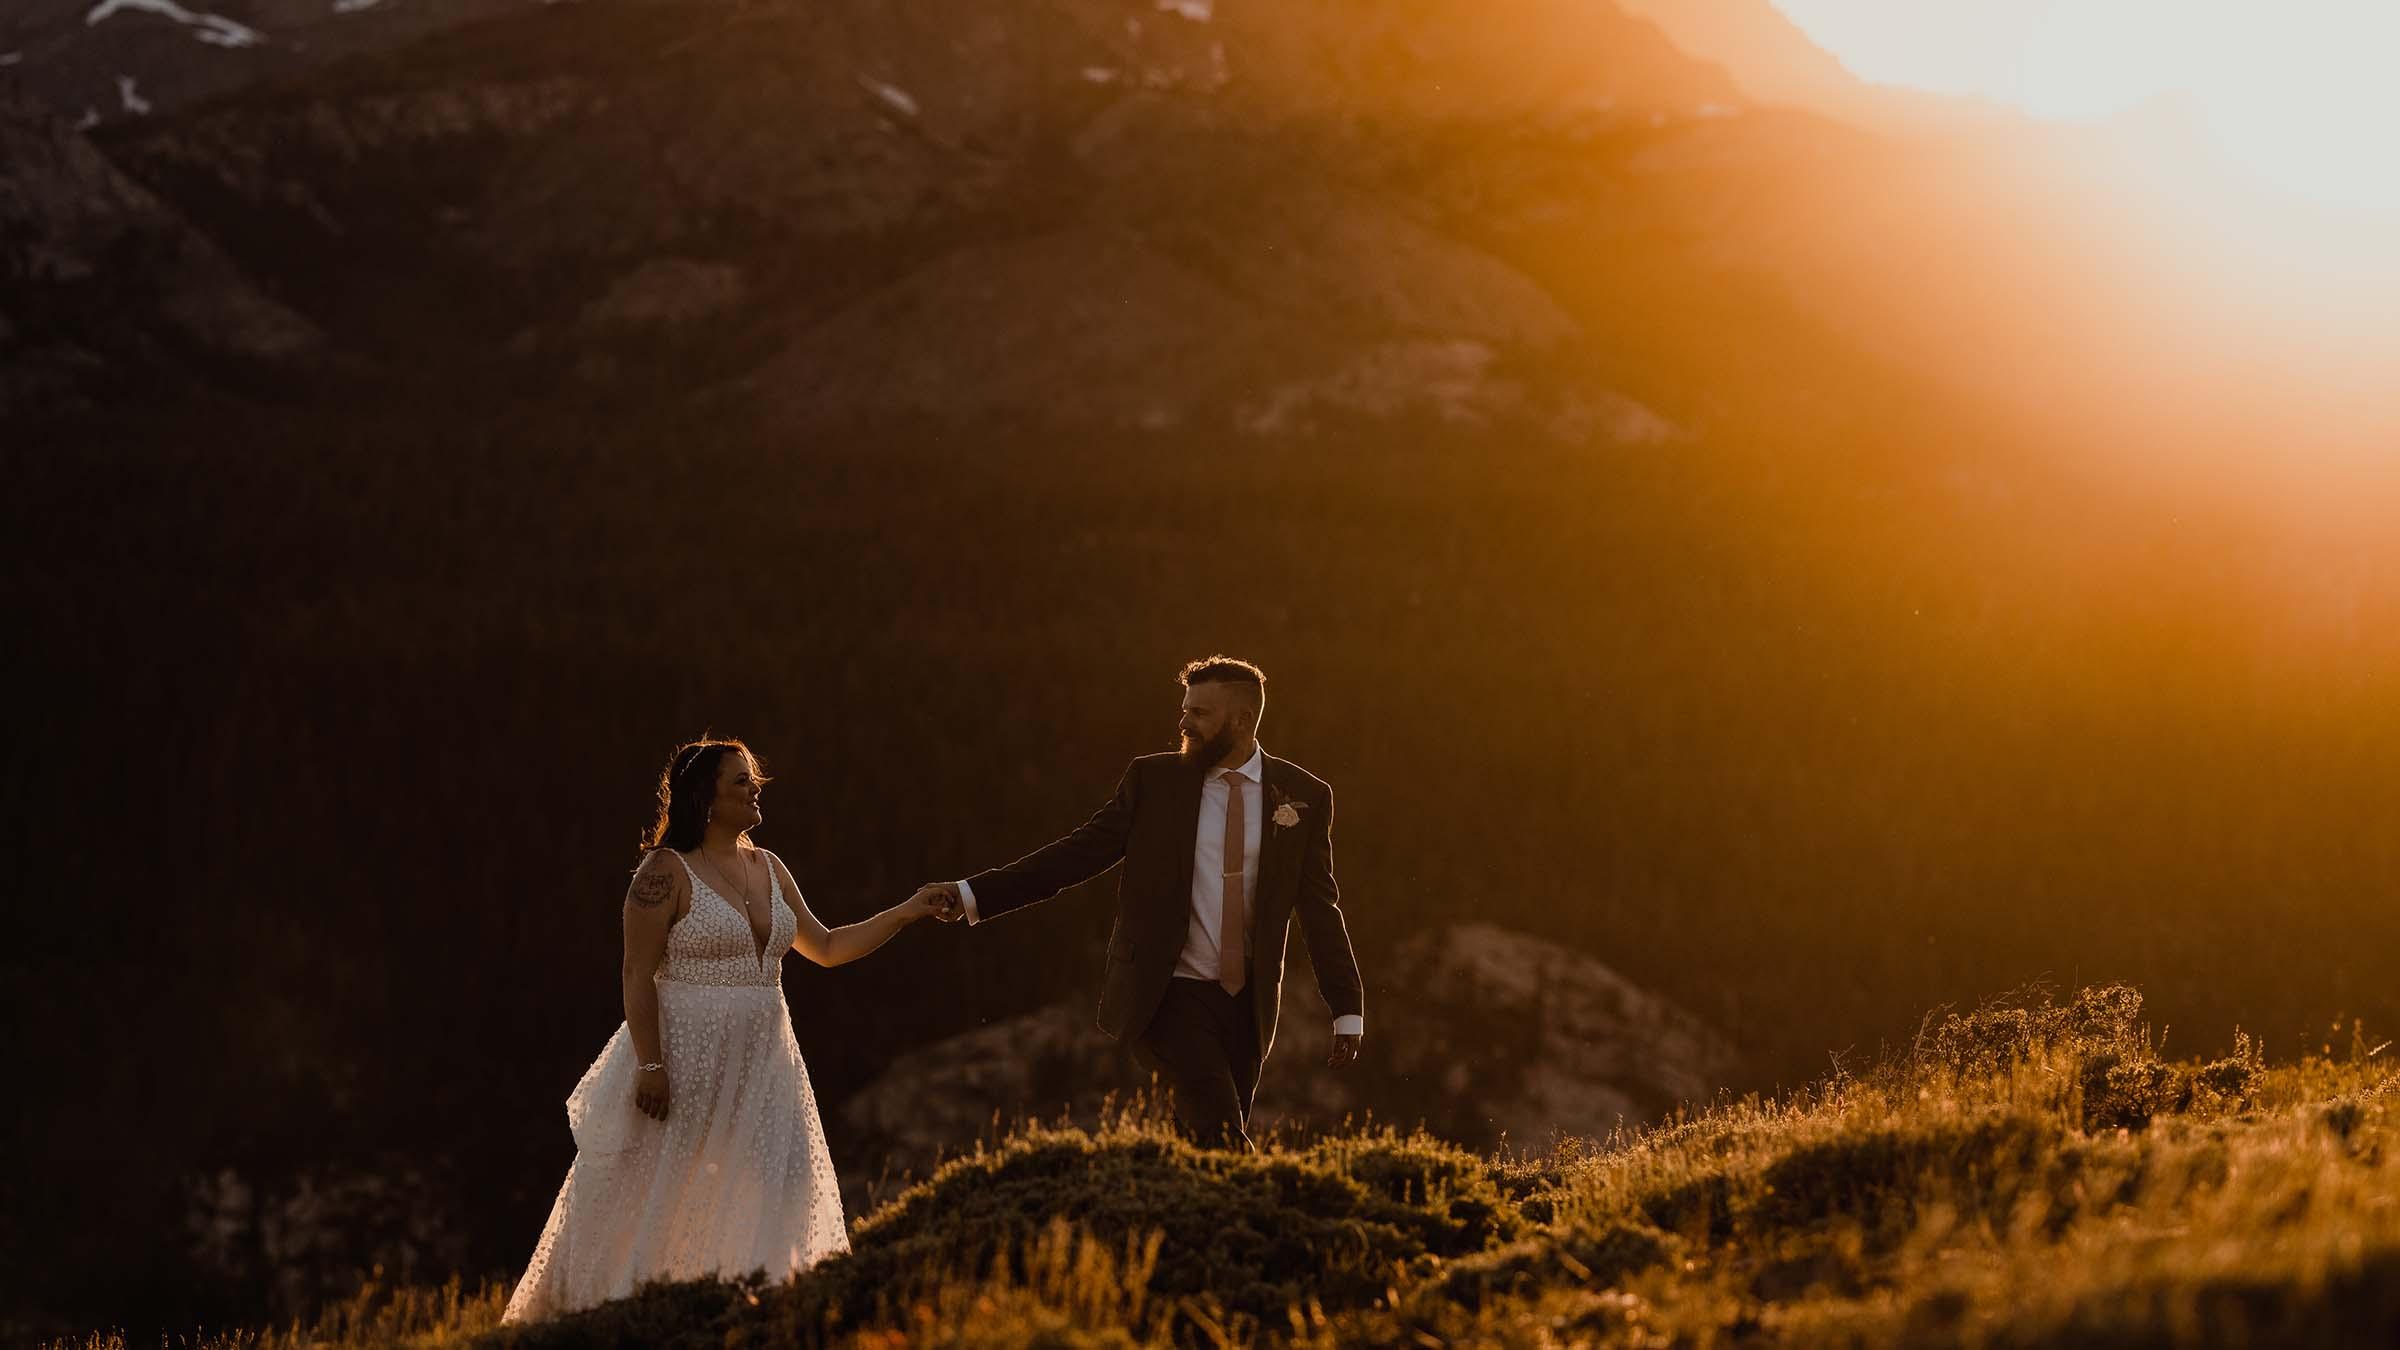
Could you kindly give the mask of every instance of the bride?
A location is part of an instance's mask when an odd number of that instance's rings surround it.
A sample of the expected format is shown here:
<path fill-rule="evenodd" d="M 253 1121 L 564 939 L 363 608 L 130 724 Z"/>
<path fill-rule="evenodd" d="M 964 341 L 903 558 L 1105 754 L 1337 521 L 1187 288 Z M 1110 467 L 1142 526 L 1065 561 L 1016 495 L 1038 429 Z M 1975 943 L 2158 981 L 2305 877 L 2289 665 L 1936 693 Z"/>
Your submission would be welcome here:
<path fill-rule="evenodd" d="M 825 967 L 866 956 L 911 922 L 939 912 L 940 895 L 929 888 L 863 922 L 829 931 L 813 916 L 780 858 L 750 842 L 767 776 L 742 741 L 704 740 L 678 748 L 660 777 L 658 815 L 624 901 L 622 982 L 625 1020 L 565 1103 L 578 1150 L 523 1278 L 514 1288 L 502 1321 L 529 1321 L 625 1296 L 643 1281 L 766 1272 L 781 1278 L 848 1248 L 844 1216 L 814 1097 L 782 994 L 779 956 L 787 946 Z"/>

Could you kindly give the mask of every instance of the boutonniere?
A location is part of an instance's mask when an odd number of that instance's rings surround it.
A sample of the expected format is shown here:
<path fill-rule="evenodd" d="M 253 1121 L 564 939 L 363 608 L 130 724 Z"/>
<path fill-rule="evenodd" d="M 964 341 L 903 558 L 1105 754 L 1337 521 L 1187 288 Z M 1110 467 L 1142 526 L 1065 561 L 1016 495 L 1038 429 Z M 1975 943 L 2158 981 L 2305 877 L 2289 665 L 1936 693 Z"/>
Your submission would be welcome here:
<path fill-rule="evenodd" d="M 1300 813 L 1307 805 L 1291 798 L 1280 789 L 1273 789 L 1271 795 L 1276 805 L 1271 817 L 1273 824 L 1279 828 L 1288 828 L 1300 824 Z"/>

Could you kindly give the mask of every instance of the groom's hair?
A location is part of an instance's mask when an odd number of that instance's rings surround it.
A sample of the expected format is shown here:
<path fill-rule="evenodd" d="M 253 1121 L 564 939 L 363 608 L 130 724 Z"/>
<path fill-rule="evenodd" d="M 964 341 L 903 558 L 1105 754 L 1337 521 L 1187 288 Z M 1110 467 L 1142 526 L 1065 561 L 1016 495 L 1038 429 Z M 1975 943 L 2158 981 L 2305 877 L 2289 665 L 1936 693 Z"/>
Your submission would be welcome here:
<path fill-rule="evenodd" d="M 1205 683 L 1222 683 L 1248 687 L 1252 692 L 1254 712 L 1263 713 L 1265 677 L 1263 670 L 1250 662 L 1219 654 L 1188 663 L 1179 673 L 1179 684 L 1184 687 Z"/>

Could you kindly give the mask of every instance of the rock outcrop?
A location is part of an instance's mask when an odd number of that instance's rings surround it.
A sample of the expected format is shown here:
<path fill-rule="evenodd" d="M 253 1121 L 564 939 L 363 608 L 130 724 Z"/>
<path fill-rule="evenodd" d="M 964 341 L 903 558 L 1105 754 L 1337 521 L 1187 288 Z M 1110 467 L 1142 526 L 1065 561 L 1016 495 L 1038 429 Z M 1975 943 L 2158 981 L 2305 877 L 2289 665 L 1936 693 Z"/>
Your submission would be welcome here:
<path fill-rule="evenodd" d="M 1470 1147 L 1541 1146 L 1556 1136 L 1600 1137 L 1619 1124 L 1652 1121 L 1681 1103 L 1707 1101 L 1740 1067 L 1736 1049 L 1699 1018 L 1630 982 L 1598 960 L 1535 936 L 1480 922 L 1421 933 L 1369 972 L 1368 1054 L 1343 1071 L 1324 1066 L 1327 1021 L 1304 967 L 1295 958 L 1276 1046 L 1265 1070 L 1253 1120 L 1257 1129 L 1324 1127 L 1352 1117 L 1425 1125 Z M 1088 1000 L 1080 997 L 939 1042 L 902 1056 L 840 1108 L 838 1122 L 859 1162 L 846 1170 L 861 1193 L 926 1168 L 991 1131 L 994 1120 L 1098 1116 L 1111 1096 L 1128 1101 L 1149 1083 L 1128 1049 L 1096 1029 Z"/>

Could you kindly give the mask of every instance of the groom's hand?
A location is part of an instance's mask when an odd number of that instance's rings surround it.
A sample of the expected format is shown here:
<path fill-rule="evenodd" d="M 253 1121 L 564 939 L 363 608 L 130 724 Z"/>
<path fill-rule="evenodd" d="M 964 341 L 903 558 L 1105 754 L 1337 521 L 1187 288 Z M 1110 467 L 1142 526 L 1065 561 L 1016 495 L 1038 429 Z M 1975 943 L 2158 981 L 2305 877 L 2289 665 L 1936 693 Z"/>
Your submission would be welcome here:
<path fill-rule="evenodd" d="M 1363 1035 L 1336 1033 L 1333 1038 L 1332 1048 L 1327 1061 L 1328 1067 L 1343 1067 L 1353 1062 L 1359 1057 Z"/>
<path fill-rule="evenodd" d="M 929 883 L 918 892 L 927 902 L 932 917 L 943 923 L 955 922 L 964 917 L 964 903 L 955 883 Z"/>

